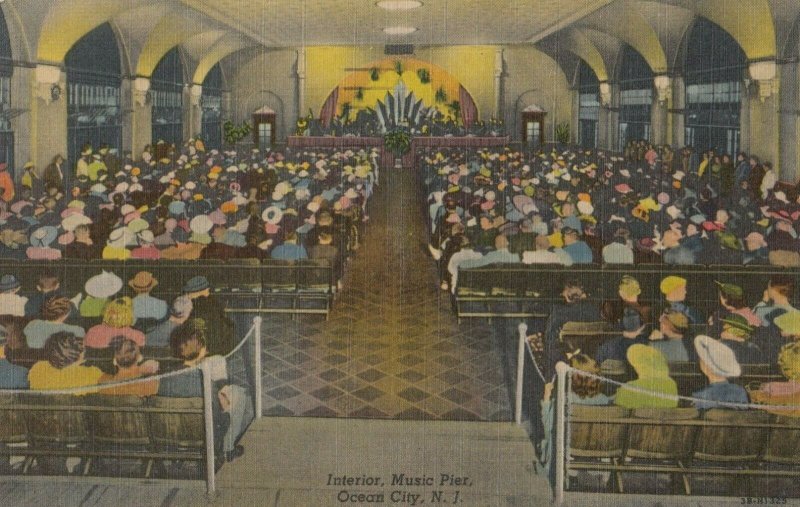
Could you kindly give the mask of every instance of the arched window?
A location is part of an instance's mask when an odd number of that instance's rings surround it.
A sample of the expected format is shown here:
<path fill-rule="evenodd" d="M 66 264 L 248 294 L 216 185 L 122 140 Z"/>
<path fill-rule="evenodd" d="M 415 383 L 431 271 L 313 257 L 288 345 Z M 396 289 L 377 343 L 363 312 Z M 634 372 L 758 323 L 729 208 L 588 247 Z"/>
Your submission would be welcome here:
<path fill-rule="evenodd" d="M 91 145 L 95 151 L 104 145 L 111 149 L 120 150 L 122 142 L 122 133 L 120 101 L 121 73 L 120 55 L 115 34 L 109 24 L 105 23 L 84 36 L 70 49 L 65 58 L 67 77 L 68 123 L 68 163 L 74 166 L 80 157 L 81 149 L 84 145 Z"/>
<path fill-rule="evenodd" d="M 202 115 L 202 132 L 201 136 L 205 143 L 207 148 L 214 149 L 219 149 L 222 144 L 221 111 L 222 101 L 223 76 L 220 65 L 216 64 L 208 73 L 202 85 L 202 95 L 201 99 Z"/>
<path fill-rule="evenodd" d="M 688 40 L 685 70 L 686 98 L 686 143 L 701 152 L 713 148 L 720 152 L 734 154 L 739 150 L 740 138 L 741 99 L 746 60 L 745 54 L 733 38 L 720 27 L 701 17 L 695 24 Z"/>
<path fill-rule="evenodd" d="M 152 142 L 157 143 L 160 139 L 169 144 L 181 145 L 183 141 L 183 90 L 185 86 L 185 80 L 184 69 L 178 47 L 174 47 L 163 57 L 152 74 L 151 82 L 152 100 Z"/>
<path fill-rule="evenodd" d="M 588 64 L 581 60 L 578 71 L 579 111 L 578 116 L 579 120 L 578 139 L 581 146 L 587 148 L 595 148 L 597 144 L 599 112 L 600 108 L 599 95 L 599 82 L 595 72 Z"/>
<path fill-rule="evenodd" d="M 619 122 L 619 149 L 622 150 L 629 140 L 650 140 L 651 120 L 651 110 L 653 94 L 653 74 L 648 63 L 638 52 L 631 47 L 626 45 L 623 50 L 619 75 L 620 97 Z"/>
<path fill-rule="evenodd" d="M 6 162 L 13 177 L 14 174 L 14 135 L 11 125 L 11 119 L 13 115 L 11 108 L 11 77 L 13 73 L 13 62 L 10 38 L 5 19 L 1 8 L 0 10 L 0 162 Z"/>

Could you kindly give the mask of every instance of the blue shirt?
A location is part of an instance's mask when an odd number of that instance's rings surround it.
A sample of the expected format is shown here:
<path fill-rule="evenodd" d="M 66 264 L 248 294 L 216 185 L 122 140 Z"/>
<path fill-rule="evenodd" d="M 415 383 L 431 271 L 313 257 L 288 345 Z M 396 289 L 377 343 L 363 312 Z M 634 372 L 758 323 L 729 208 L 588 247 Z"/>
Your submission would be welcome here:
<path fill-rule="evenodd" d="M 0 359 L 0 389 L 29 389 L 28 376 L 28 369 L 11 363 L 5 359 Z"/>
<path fill-rule="evenodd" d="M 290 260 L 307 259 L 308 257 L 306 249 L 301 245 L 289 243 L 284 243 L 274 248 L 271 253 L 271 258 L 281 260 Z"/>
<path fill-rule="evenodd" d="M 165 301 L 153 297 L 148 294 L 140 294 L 132 299 L 134 319 L 149 319 L 162 320 L 167 316 L 168 306 Z"/>
<path fill-rule="evenodd" d="M 575 264 L 591 264 L 593 261 L 593 254 L 591 248 L 583 241 L 576 241 L 574 244 L 566 245 L 561 249 L 568 254 Z"/>
<path fill-rule="evenodd" d="M 520 255 L 511 253 L 508 249 L 504 248 L 504 249 L 487 252 L 486 254 L 479 258 L 465 261 L 459 264 L 459 268 L 464 269 L 475 268 L 493 264 L 510 263 L 520 263 Z"/>
<path fill-rule="evenodd" d="M 749 403 L 749 399 L 746 390 L 741 386 L 724 381 L 726 382 L 713 383 L 703 389 L 693 393 L 691 397 L 707 401 L 694 401 L 695 407 L 702 410 L 716 408 L 734 408 L 732 407 L 719 407 L 718 402 L 741 403 L 745 404 Z"/>

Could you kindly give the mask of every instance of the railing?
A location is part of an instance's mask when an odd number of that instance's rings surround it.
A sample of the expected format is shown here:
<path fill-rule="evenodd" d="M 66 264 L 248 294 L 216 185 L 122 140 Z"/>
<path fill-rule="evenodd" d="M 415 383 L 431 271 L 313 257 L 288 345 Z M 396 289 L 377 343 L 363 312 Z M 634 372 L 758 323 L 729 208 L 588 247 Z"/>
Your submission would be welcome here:
<path fill-rule="evenodd" d="M 205 360 L 197 366 L 152 376 L 123 381 L 76 388 L 56 390 L 0 390 L 0 395 L 24 396 L 28 400 L 37 397 L 50 397 L 62 395 L 82 395 L 100 392 L 113 388 L 145 383 L 160 382 L 170 378 L 188 374 L 200 370 L 202 378 L 202 411 L 187 408 L 179 409 L 144 407 L 127 407 L 116 405 L 91 404 L 57 406 L 32 403 L 14 403 L 11 407 L 12 412 L 36 412 L 71 411 L 83 413 L 117 412 L 131 412 L 173 414 L 203 414 L 204 440 L 205 481 L 208 495 L 214 494 L 216 487 L 215 465 L 216 460 L 213 405 L 215 396 L 212 387 L 214 376 L 218 377 L 213 360 Z M 250 349 L 252 365 L 251 379 L 247 379 L 252 387 L 254 420 L 262 417 L 262 376 L 261 331 L 262 317 L 254 317 L 252 326 L 235 348 L 224 357 L 229 380 L 233 363 L 240 361 L 246 364 L 248 349 Z M 133 452 L 128 455 L 135 458 L 160 459 L 181 459 L 181 453 L 161 453 L 155 452 Z M 34 443 L 30 442 L 29 449 L 9 450 L 8 455 L 22 455 L 29 461 L 34 456 L 47 456 L 49 451 L 34 448 Z M 73 451 L 55 451 L 52 455 L 106 457 L 109 453 L 82 449 Z M 123 457 L 127 455 L 123 449 L 115 447 L 113 457 Z M 119 397 L 112 394 L 99 394 L 110 399 Z M 16 474 L 2 477 L 20 478 Z M 250 424 L 252 420 L 243 422 L 243 427 Z M 238 355 L 239 351 L 243 351 L 243 358 Z M 193 454 L 186 454 L 191 460 Z"/>

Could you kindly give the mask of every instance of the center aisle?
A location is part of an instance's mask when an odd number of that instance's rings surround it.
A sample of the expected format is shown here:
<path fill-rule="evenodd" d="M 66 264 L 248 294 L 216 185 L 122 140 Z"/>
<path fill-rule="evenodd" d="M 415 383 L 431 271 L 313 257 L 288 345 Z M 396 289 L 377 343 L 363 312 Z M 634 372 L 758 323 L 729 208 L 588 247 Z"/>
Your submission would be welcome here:
<path fill-rule="evenodd" d="M 451 309 L 449 295 L 438 288 L 435 263 L 425 254 L 426 228 L 421 216 L 421 203 L 413 172 L 406 170 L 392 170 L 381 173 L 382 180 L 369 205 L 370 218 L 360 248 L 347 268 L 342 292 L 336 298 L 329 321 L 306 317 L 293 321 L 288 318 L 266 316 L 264 323 L 265 415 L 330 417 L 506 421 L 513 418 L 503 370 L 502 348 L 487 325 L 477 321 L 458 324 Z"/>

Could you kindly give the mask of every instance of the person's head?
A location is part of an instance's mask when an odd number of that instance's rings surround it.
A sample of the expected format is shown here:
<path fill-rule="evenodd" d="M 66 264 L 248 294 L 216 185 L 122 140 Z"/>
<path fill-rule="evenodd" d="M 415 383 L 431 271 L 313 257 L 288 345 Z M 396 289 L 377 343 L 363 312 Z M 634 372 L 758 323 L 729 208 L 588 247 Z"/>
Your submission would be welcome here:
<path fill-rule="evenodd" d="M 177 322 L 182 323 L 189 319 L 193 309 L 192 299 L 187 294 L 176 298 L 172 304 L 170 310 L 170 315 L 171 319 Z"/>
<path fill-rule="evenodd" d="M 103 315 L 103 323 L 114 328 L 121 328 L 130 327 L 134 321 L 132 300 L 128 297 L 122 297 L 110 301 L 105 307 Z"/>
<path fill-rule="evenodd" d="M 662 243 L 663 247 L 668 249 L 676 247 L 680 245 L 681 234 L 677 231 L 671 228 L 666 230 L 665 230 L 662 236 Z"/>
<path fill-rule="evenodd" d="M 183 294 L 194 300 L 199 297 L 205 297 L 210 295 L 210 283 L 204 276 L 198 275 L 187 281 L 183 288 Z"/>
<path fill-rule="evenodd" d="M 624 300 L 629 301 L 637 301 L 638 297 L 641 293 L 641 288 L 639 282 L 634 277 L 627 275 L 622 277 L 619 285 L 618 292 L 619 296 Z"/>
<path fill-rule="evenodd" d="M 768 246 L 767 245 L 763 234 L 759 232 L 751 232 L 745 237 L 744 242 L 746 249 L 751 252 Z"/>
<path fill-rule="evenodd" d="M 495 238 L 495 249 L 497 250 L 506 249 L 509 247 L 509 243 L 508 239 L 505 235 L 501 234 L 498 234 Z"/>
<path fill-rule="evenodd" d="M 535 239 L 535 249 L 538 251 L 547 251 L 550 247 L 550 242 L 549 238 L 545 235 L 538 235 Z"/>
<path fill-rule="evenodd" d="M 674 310 L 667 310 L 659 317 L 659 330 L 668 338 L 682 338 L 687 333 L 689 326 L 688 318 L 684 313 Z"/>
<path fill-rule="evenodd" d="M 284 243 L 291 244 L 297 244 L 298 240 L 297 234 L 294 232 L 292 232 L 287 234 L 284 240 Z"/>
<path fill-rule="evenodd" d="M 206 325 L 202 319 L 191 319 L 178 327 L 171 333 L 170 340 L 170 346 L 173 356 L 186 362 L 191 362 L 200 360 L 207 354 Z"/>
<path fill-rule="evenodd" d="M 687 279 L 680 277 L 671 275 L 666 277 L 661 281 L 660 290 L 665 297 L 666 300 L 670 302 L 679 302 L 684 301 L 687 295 Z"/>
<path fill-rule="evenodd" d="M 730 378 L 735 378 L 741 376 L 741 368 L 732 349 L 720 341 L 704 335 L 699 335 L 694 339 L 694 344 L 699 360 L 699 367 L 702 373 L 711 381 L 719 381 Z"/>
<path fill-rule="evenodd" d="M 84 344 L 82 339 L 69 332 L 59 332 L 50 336 L 45 343 L 44 348 L 44 355 L 52 366 L 58 369 L 62 369 L 79 362 L 83 359 L 84 353 Z"/>
<path fill-rule="evenodd" d="M 85 224 L 81 224 L 74 229 L 75 241 L 80 242 L 87 243 L 91 242 L 91 237 L 90 230 L 89 226 Z"/>
<path fill-rule="evenodd" d="M 587 295 L 584 286 L 577 280 L 570 280 L 565 283 L 564 288 L 562 291 L 562 296 L 567 303 L 573 303 L 581 300 L 586 299 Z"/>
<path fill-rule="evenodd" d="M 41 292 L 45 293 L 52 292 L 59 289 L 60 283 L 58 277 L 52 273 L 46 272 L 40 275 L 37 282 L 37 289 Z"/>
<path fill-rule="evenodd" d="M 729 213 L 724 209 L 718 209 L 715 216 L 715 222 L 717 222 L 723 224 L 727 223 L 730 217 Z"/>
<path fill-rule="evenodd" d="M 330 233 L 326 232 L 320 232 L 318 236 L 318 243 L 321 245 L 331 245 L 333 241 L 333 237 Z"/>
<path fill-rule="evenodd" d="M 791 276 L 783 275 L 773 275 L 770 279 L 767 291 L 769 296 L 773 300 L 785 300 L 790 298 L 794 291 L 794 281 Z"/>
<path fill-rule="evenodd" d="M 791 342 L 782 347 L 778 357 L 778 365 L 784 377 L 795 382 L 800 381 L 800 342 Z"/>
<path fill-rule="evenodd" d="M 54 322 L 55 321 L 63 322 L 68 317 L 72 310 L 72 304 L 70 300 L 65 297 L 51 297 L 44 302 L 41 309 L 41 316 L 43 320 Z"/>
<path fill-rule="evenodd" d="M 569 245 L 576 243 L 580 238 L 578 231 L 568 227 L 562 229 L 564 244 Z"/>
<path fill-rule="evenodd" d="M 5 274 L 0 277 L 0 294 L 14 294 L 20 291 L 21 287 L 21 284 L 17 278 L 17 277 L 11 274 Z"/>
<path fill-rule="evenodd" d="M 120 368 L 129 368 L 141 362 L 142 356 L 138 345 L 132 340 L 123 336 L 116 336 L 111 339 L 110 346 L 113 351 L 113 363 Z"/>
<path fill-rule="evenodd" d="M 601 382 L 599 378 L 586 376 L 578 374 L 573 374 L 571 384 L 572 390 L 580 399 L 590 398 L 600 393 L 601 389 Z M 581 371 L 596 375 L 601 372 L 595 360 L 584 354 L 577 354 L 571 358 L 570 365 L 574 368 Z"/>
<path fill-rule="evenodd" d="M 214 242 L 218 243 L 222 243 L 225 238 L 227 233 L 227 229 L 222 225 L 215 225 L 213 229 L 211 234 Z"/>

